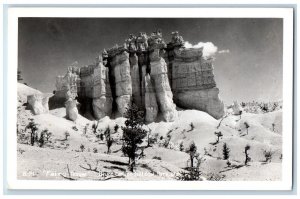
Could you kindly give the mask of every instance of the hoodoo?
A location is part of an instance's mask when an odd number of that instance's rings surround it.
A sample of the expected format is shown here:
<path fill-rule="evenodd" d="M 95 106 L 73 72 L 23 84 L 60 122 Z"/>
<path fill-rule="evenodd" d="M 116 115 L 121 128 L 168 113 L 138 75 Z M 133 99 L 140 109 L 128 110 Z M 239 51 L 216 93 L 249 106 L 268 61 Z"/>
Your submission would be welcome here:
<path fill-rule="evenodd" d="M 112 48 L 104 51 L 96 60 L 96 64 L 82 67 L 69 66 L 66 76 L 60 76 L 56 78 L 56 91 L 54 96 L 50 100 L 50 106 L 59 106 L 68 100 L 65 97 L 67 92 L 71 92 L 71 99 L 77 99 L 80 104 L 80 113 L 87 116 L 92 116 L 98 120 L 106 116 L 122 116 L 124 113 L 128 104 L 132 102 L 144 110 L 145 110 L 147 122 L 154 122 L 160 114 L 165 121 L 174 121 L 177 117 L 176 106 L 186 109 L 195 109 L 204 111 L 217 119 L 221 118 L 224 114 L 224 103 L 218 98 L 219 90 L 216 86 L 213 70 L 213 57 L 203 57 L 203 48 L 184 48 L 184 41 L 177 31 L 172 33 L 172 39 L 167 45 L 162 36 L 162 32 L 158 30 L 148 35 L 142 32 L 137 36 L 131 35 L 125 41 L 124 45 L 116 45 Z"/>

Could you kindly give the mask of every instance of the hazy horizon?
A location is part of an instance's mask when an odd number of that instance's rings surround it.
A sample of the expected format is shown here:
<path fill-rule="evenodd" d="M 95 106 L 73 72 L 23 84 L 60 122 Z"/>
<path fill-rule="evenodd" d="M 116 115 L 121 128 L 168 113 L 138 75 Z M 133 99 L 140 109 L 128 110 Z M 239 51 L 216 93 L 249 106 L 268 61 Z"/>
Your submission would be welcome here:
<path fill-rule="evenodd" d="M 55 88 L 55 80 L 57 75 L 65 75 L 68 66 L 77 61 L 79 67 L 93 63 L 95 59 L 104 48 L 108 49 L 116 44 L 123 44 L 125 39 L 132 33 L 144 32 L 148 34 L 158 29 L 162 30 L 165 41 L 170 42 L 171 32 L 177 30 L 190 45 L 196 45 L 200 42 L 211 42 L 213 48 L 217 47 L 214 64 L 215 79 L 220 92 L 220 97 L 227 105 L 235 100 L 240 101 L 273 101 L 282 99 L 282 73 L 283 67 L 282 62 L 283 52 L 283 19 L 219 19 L 215 18 L 181 19 L 150 18 L 144 19 L 122 18 L 19 18 L 18 59 L 18 70 L 22 71 L 22 77 L 28 85 L 43 92 L 52 92 Z"/>

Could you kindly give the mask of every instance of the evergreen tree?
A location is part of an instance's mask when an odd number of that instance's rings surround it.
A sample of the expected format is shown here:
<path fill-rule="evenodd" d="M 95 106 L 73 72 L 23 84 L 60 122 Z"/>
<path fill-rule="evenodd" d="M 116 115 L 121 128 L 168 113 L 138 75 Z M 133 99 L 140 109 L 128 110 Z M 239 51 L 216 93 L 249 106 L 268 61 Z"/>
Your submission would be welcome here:
<path fill-rule="evenodd" d="M 92 126 L 93 132 L 95 135 L 97 133 L 97 129 L 99 124 L 99 121 L 96 122 L 98 123 L 94 123 Z"/>
<path fill-rule="evenodd" d="M 125 126 L 123 128 L 122 126 L 123 136 L 123 144 L 122 149 L 123 153 L 129 157 L 129 170 L 133 172 L 136 162 L 135 162 L 137 155 L 136 153 L 138 149 L 138 145 L 142 143 L 147 134 L 146 130 L 142 128 L 144 124 L 144 115 L 143 111 L 140 111 L 138 107 L 134 104 L 132 102 L 126 109 L 124 116 L 127 118 L 125 122 Z"/>
<path fill-rule="evenodd" d="M 230 149 L 229 148 L 225 142 L 223 145 L 223 158 L 224 160 L 228 160 L 229 158 Z"/>
<path fill-rule="evenodd" d="M 28 129 L 32 130 L 31 131 L 30 136 L 30 144 L 33 146 L 37 138 L 37 129 L 38 131 L 37 125 L 32 118 L 31 120 L 30 118 L 30 121 L 28 125 L 26 126 L 25 130 Z"/>
<path fill-rule="evenodd" d="M 197 151 L 197 147 L 194 142 L 195 141 L 192 141 L 189 146 L 189 147 L 186 152 L 189 154 L 191 163 L 190 167 L 193 168 L 194 166 L 194 158 L 196 155 Z"/>
<path fill-rule="evenodd" d="M 248 163 L 251 159 L 249 156 L 248 152 L 250 149 L 250 145 L 246 145 L 245 148 L 244 152 L 245 154 L 245 165 L 249 164 Z"/>
<path fill-rule="evenodd" d="M 215 134 L 217 137 L 217 139 L 215 143 L 217 143 L 215 144 L 219 143 L 220 137 L 223 137 L 223 135 L 221 131 L 217 132 L 215 132 Z"/>
<path fill-rule="evenodd" d="M 42 131 L 40 135 L 39 142 L 39 146 L 42 147 L 44 146 L 45 142 L 45 131 Z"/>
<path fill-rule="evenodd" d="M 112 137 L 111 139 L 111 132 L 109 127 L 107 127 L 104 133 L 106 139 L 107 151 L 108 155 L 110 153 L 110 149 L 114 141 Z"/>
<path fill-rule="evenodd" d="M 246 122 L 244 122 L 244 123 L 246 130 L 248 136 L 248 128 L 250 127 L 248 123 Z"/>

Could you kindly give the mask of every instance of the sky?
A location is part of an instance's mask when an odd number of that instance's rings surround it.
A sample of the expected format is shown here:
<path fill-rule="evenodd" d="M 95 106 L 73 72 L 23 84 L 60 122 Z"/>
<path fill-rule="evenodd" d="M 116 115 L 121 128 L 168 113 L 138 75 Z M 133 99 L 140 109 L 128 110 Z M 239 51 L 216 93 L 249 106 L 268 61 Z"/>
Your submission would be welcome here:
<path fill-rule="evenodd" d="M 171 32 L 178 31 L 185 41 L 187 47 L 206 45 L 208 50 L 212 50 L 215 54 L 214 69 L 215 79 L 220 92 L 219 96 L 227 105 L 235 101 L 273 101 L 282 99 L 282 76 L 283 66 L 282 62 L 283 48 L 283 19 L 268 19 L 264 18 L 256 19 L 242 19 L 232 18 L 228 19 L 208 18 L 183 18 L 179 19 L 155 18 L 41 18 L 19 18 L 18 41 L 18 70 L 22 71 L 23 82 L 43 92 L 52 92 L 55 88 L 55 78 L 59 75 L 65 75 L 68 66 L 76 62 L 81 66 L 94 63 L 97 56 L 102 52 L 104 48 L 108 49 L 116 44 L 123 44 L 125 39 L 131 34 L 142 32 L 150 33 L 161 28 L 166 44 L 171 38 Z"/>

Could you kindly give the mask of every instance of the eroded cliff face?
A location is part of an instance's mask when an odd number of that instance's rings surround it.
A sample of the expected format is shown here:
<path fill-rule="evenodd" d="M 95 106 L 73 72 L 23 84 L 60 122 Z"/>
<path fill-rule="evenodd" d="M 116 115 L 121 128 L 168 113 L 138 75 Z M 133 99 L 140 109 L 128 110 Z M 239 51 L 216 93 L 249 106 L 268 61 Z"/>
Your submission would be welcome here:
<path fill-rule="evenodd" d="M 160 114 L 165 121 L 174 121 L 177 116 L 176 105 L 182 108 L 189 109 L 195 109 L 204 111 L 216 118 L 221 118 L 224 114 L 224 105 L 218 96 L 219 92 L 214 79 L 213 68 L 213 59 L 208 58 L 203 58 L 201 48 L 197 49 L 187 49 L 183 47 L 184 41 L 177 31 L 172 33 L 172 41 L 166 45 L 162 37 L 162 33 L 158 31 L 148 36 L 144 33 L 140 33 L 137 37 L 130 35 L 123 46 L 115 46 L 107 51 L 104 50 L 101 56 L 96 60 L 96 64 L 79 68 L 69 67 L 67 74 L 63 77 L 58 77 L 56 85 L 57 89 L 55 96 L 58 98 L 68 91 L 72 94 L 74 99 L 78 98 L 84 113 L 91 112 L 96 119 L 100 119 L 106 116 L 123 116 L 129 103 L 133 102 L 146 112 L 145 120 L 148 122 L 154 122 Z"/>
<path fill-rule="evenodd" d="M 177 117 L 176 105 L 174 104 L 173 99 L 173 95 L 170 86 L 169 82 L 168 75 L 167 65 L 165 61 L 162 57 L 164 45 L 155 45 L 152 52 L 150 52 L 150 65 L 151 67 L 150 76 L 153 81 L 154 86 L 157 99 L 156 98 L 159 108 L 159 109 L 165 121 L 174 121 Z"/>
<path fill-rule="evenodd" d="M 119 113 L 122 117 L 125 112 L 128 105 L 131 101 L 132 97 L 132 83 L 130 71 L 129 53 L 122 49 L 116 49 L 116 53 L 114 48 L 110 51 L 108 51 L 108 54 L 110 58 L 110 63 L 109 70 L 111 70 L 114 81 L 115 95 L 115 99 L 117 106 L 118 113 Z"/>
<path fill-rule="evenodd" d="M 179 107 L 190 109 L 195 109 L 207 112 L 214 117 L 218 119 L 224 115 L 224 105 L 222 101 L 218 98 L 219 90 L 216 86 L 216 83 L 214 79 L 213 66 L 213 59 L 204 59 L 202 56 L 202 49 L 195 49 L 175 48 L 172 52 L 173 57 L 172 66 L 172 88 L 174 96 L 174 100 Z"/>
<path fill-rule="evenodd" d="M 92 103 L 94 116 L 96 119 L 100 119 L 108 115 L 110 116 L 112 113 L 112 103 L 113 101 L 110 87 L 109 78 L 108 68 L 107 68 L 103 65 L 101 61 L 99 61 L 98 66 L 94 69 L 93 74 L 93 84 L 94 82 L 93 91 L 93 101 Z"/>
<path fill-rule="evenodd" d="M 145 83 L 145 120 L 148 122 L 153 122 L 157 118 L 158 112 L 158 107 L 157 103 L 155 90 L 152 83 L 151 76 L 148 74 L 147 74 L 144 81 Z"/>
<path fill-rule="evenodd" d="M 56 78 L 56 82 L 55 86 L 56 86 L 55 94 L 49 99 L 49 107 L 50 111 L 52 109 L 64 107 L 67 99 L 66 97 L 68 90 L 72 96 L 73 99 L 77 98 L 81 93 L 80 88 L 83 83 L 80 78 L 80 68 L 73 66 L 69 66 L 65 75 L 63 76 L 57 76 Z"/>
<path fill-rule="evenodd" d="M 137 106 L 142 107 L 143 105 L 141 91 L 141 77 L 139 68 L 138 63 L 138 56 L 134 53 L 130 53 L 129 57 L 130 67 L 130 71 L 132 86 L 132 100 Z"/>

